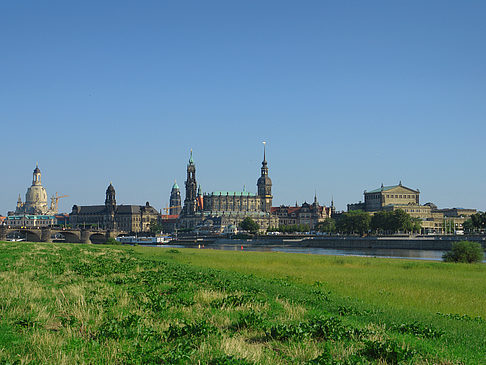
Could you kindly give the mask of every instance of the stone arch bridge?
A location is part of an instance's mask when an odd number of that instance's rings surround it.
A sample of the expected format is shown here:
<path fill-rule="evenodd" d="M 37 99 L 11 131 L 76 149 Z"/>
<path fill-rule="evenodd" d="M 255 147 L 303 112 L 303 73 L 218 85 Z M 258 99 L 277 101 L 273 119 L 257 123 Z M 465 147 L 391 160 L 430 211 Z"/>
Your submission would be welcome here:
<path fill-rule="evenodd" d="M 63 237 L 65 242 L 78 243 L 104 243 L 110 238 L 114 238 L 128 234 L 128 232 L 115 230 L 78 229 L 66 229 L 49 227 L 35 228 L 37 227 L 25 228 L 16 228 L 0 225 L 0 241 L 6 241 L 9 234 L 17 232 L 25 236 L 27 241 L 34 242 L 53 242 L 53 237 Z"/>

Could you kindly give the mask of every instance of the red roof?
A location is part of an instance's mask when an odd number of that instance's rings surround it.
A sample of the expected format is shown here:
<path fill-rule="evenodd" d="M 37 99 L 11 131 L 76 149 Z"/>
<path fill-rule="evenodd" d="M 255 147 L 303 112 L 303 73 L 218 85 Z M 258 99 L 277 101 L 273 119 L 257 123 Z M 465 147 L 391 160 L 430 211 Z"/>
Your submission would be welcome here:
<path fill-rule="evenodd" d="M 288 206 L 282 206 L 278 207 L 272 207 L 271 209 L 271 213 L 274 213 L 279 211 L 280 210 L 284 210 L 288 212 L 289 213 L 293 213 L 298 211 L 302 208 L 301 207 L 297 207 L 293 206 L 292 207 Z"/>
<path fill-rule="evenodd" d="M 178 218 L 180 216 L 178 215 L 163 215 L 161 216 L 163 220 L 174 220 Z"/>

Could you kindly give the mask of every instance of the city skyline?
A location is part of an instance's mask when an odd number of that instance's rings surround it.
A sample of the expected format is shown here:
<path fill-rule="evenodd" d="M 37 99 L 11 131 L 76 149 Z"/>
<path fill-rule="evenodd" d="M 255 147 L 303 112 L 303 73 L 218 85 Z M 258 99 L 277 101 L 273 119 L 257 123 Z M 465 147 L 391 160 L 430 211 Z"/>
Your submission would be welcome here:
<path fill-rule="evenodd" d="M 379 1 L 344 3 L 309 2 L 305 4 L 272 1 L 239 4 L 220 1 L 187 4 L 150 2 L 139 4 L 88 1 L 81 4 L 4 2 L 0 6 L 0 36 L 6 51 L 0 61 L 3 72 L 0 78 L 0 113 L 2 141 L 0 215 L 14 209 L 19 192 L 24 198 L 37 160 L 43 175 L 43 183 L 49 196 L 57 193 L 70 195 L 59 202 L 60 211 L 69 212 L 73 204 L 96 204 L 103 200 L 106 187 L 112 180 L 121 204 L 141 204 L 148 200 L 157 210 L 167 205 L 174 178 L 182 187 L 189 150 L 193 148 L 202 190 L 207 192 L 227 189 L 255 191 L 262 154 L 261 141 L 268 141 L 267 152 L 275 206 L 312 200 L 315 191 L 321 203 L 327 206 L 333 196 L 338 210 L 363 199 L 363 190 L 399 183 L 421 191 L 421 204 L 430 201 L 441 207 L 462 207 L 486 210 L 483 140 L 486 130 L 486 87 L 485 2 L 410 1 L 404 4 Z"/>
<path fill-rule="evenodd" d="M 320 203 L 325 206 L 329 207 L 331 200 L 335 200 L 333 194 L 329 200 L 329 201 L 321 198 L 319 193 L 316 188 L 313 193 L 312 198 L 309 193 L 309 198 L 303 200 L 299 200 L 283 202 L 274 202 L 273 206 L 301 204 L 305 202 L 310 203 L 312 202 L 314 197 L 316 196 Z M 157 201 L 151 202 L 153 201 L 147 200 L 147 201 L 157 208 L 157 210 L 162 210 L 169 207 L 170 194 L 172 185 L 178 180 L 176 178 L 167 190 L 168 192 L 166 202 L 163 202 L 159 205 Z M 92 198 L 85 202 L 83 201 L 74 202 L 71 206 L 64 210 L 63 207 L 62 200 L 59 204 L 60 207 L 59 212 L 69 213 L 71 209 L 72 205 L 81 204 L 92 204 L 101 203 L 97 200 L 97 196 Z M 344 207 L 341 207 L 341 204 L 334 202 L 334 203 L 338 210 L 346 211 L 346 205 L 355 203 L 358 199 L 355 201 L 348 200 L 348 201 L 344 203 Z M 240 189 L 236 188 L 231 191 L 241 191 L 256 192 L 257 189 L 253 189 L 249 188 L 245 183 Z M 222 189 L 215 188 L 207 190 L 202 189 L 203 194 L 210 194 L 215 191 L 219 191 Z M 118 201 L 120 205 L 126 205 L 134 202 L 125 202 L 122 198 Z M 43 185 L 46 189 L 48 193 L 48 198 L 59 192 L 56 191 L 55 193 L 51 193 L 43 183 Z M 197 160 L 193 160 L 197 170 L 197 174 L 200 175 L 201 173 L 199 170 Z M 190 159 L 194 159 L 192 148 L 186 162 Z M 185 197 L 184 187 L 179 191 L 181 191 L 182 201 Z M 454 206 L 449 206 L 446 208 L 458 207 L 465 208 L 459 204 Z M 425 201 L 422 198 L 421 204 L 428 202 L 437 203 L 429 200 Z M 109 185 L 114 184 L 114 187 L 118 185 L 110 179 Z M 181 186 L 184 186 L 185 179 L 180 179 Z M 368 191 L 368 188 L 360 190 L 362 193 Z M 371 187 L 370 190 L 372 189 L 379 188 L 379 184 L 374 187 Z M 146 200 L 141 199 L 137 203 L 145 202 Z M 38 162 L 36 162 L 35 169 L 38 170 Z M 198 186 L 202 186 L 202 185 L 199 179 Z M 402 185 L 401 179 L 397 184 Z M 20 193 L 21 200 L 24 194 Z M 14 209 L 7 209 L 5 212 L 10 211 Z M 0 211 L 0 216 L 4 213 Z M 361 195 L 360 202 L 363 200 Z M 271 177 L 271 168 L 269 174 Z M 420 187 L 416 189 L 420 191 Z M 143 185 L 140 189 L 143 190 Z M 68 206 L 65 203 L 64 206 Z M 267 142 L 262 142 L 265 144 Z M 43 181 L 45 178 L 43 176 Z M 383 182 L 381 185 L 383 186 Z M 388 184 L 384 184 L 385 186 Z M 476 209 L 478 208 L 472 207 Z"/>

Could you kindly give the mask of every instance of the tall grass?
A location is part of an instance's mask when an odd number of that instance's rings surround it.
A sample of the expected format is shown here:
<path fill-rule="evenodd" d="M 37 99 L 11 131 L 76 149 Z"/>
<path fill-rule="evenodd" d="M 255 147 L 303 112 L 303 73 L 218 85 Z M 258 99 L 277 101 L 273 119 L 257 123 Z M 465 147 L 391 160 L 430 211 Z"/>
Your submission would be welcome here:
<path fill-rule="evenodd" d="M 486 319 L 486 265 L 480 263 L 475 265 L 377 258 L 341 257 L 273 252 L 269 253 L 210 250 L 184 249 L 182 255 L 171 255 L 158 248 L 135 248 L 135 252 L 141 252 L 145 255 L 151 255 L 155 258 L 173 260 L 180 263 L 257 275 L 268 278 L 282 278 L 299 283 L 312 284 L 318 282 L 324 283 L 327 288 L 343 296 L 350 296 L 374 305 L 406 310 L 412 309 L 421 312 L 435 314 L 436 312 L 464 314 L 474 317 L 480 316 Z"/>
<path fill-rule="evenodd" d="M 0 243 L 0 364 L 15 363 L 60 364 L 96 363 L 143 364 L 149 363 L 266 364 L 335 364 L 376 363 L 385 364 L 408 363 L 426 364 L 481 363 L 486 358 L 484 308 L 475 308 L 473 304 L 454 305 L 447 303 L 459 290 L 465 302 L 484 300 L 484 293 L 479 292 L 484 278 L 484 266 L 468 266 L 365 259 L 212 251 L 155 249 L 64 244 Z M 440 290 L 434 289 L 435 284 L 449 279 L 451 283 Z M 438 297 L 414 295 L 415 290 L 426 293 L 430 290 Z"/>

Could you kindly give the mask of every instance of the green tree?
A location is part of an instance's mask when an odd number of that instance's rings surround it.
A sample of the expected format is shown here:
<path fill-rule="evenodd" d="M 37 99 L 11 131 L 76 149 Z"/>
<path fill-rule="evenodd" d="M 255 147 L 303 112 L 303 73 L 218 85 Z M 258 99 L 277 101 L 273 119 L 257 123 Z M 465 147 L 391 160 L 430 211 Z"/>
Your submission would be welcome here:
<path fill-rule="evenodd" d="M 457 262 L 470 263 L 481 262 L 484 258 L 484 251 L 480 243 L 468 241 L 461 241 L 459 242 L 455 242 L 453 243 L 451 251 L 446 252 L 443 256 L 443 260 L 447 262 Z"/>
<path fill-rule="evenodd" d="M 155 220 L 152 220 L 150 223 L 149 229 L 152 234 L 157 234 L 163 231 L 163 226 Z"/>
<path fill-rule="evenodd" d="M 471 219 L 467 219 L 463 224 L 463 227 L 464 231 L 469 233 L 474 231 L 475 228 L 473 223 Z"/>
<path fill-rule="evenodd" d="M 417 232 L 420 233 L 422 229 L 422 224 L 420 219 L 418 218 L 412 218 L 413 226 L 413 232 Z"/>
<path fill-rule="evenodd" d="M 486 212 L 479 212 L 477 213 L 472 215 L 469 219 L 465 221 L 463 225 L 464 229 L 468 231 L 469 232 L 480 231 L 486 229 Z"/>
<path fill-rule="evenodd" d="M 332 218 L 326 218 L 324 221 L 317 224 L 316 228 L 319 232 L 323 232 L 332 233 L 336 231 L 336 223 L 334 219 Z"/>
<path fill-rule="evenodd" d="M 260 227 L 258 223 L 253 220 L 252 218 L 248 217 L 246 217 L 239 225 L 240 228 L 253 234 L 257 233 Z"/>
<path fill-rule="evenodd" d="M 382 211 L 375 213 L 371 219 L 371 223 L 370 225 L 371 229 L 377 233 L 394 233 L 400 231 L 405 232 L 420 231 L 421 227 L 420 219 L 414 219 L 407 213 L 403 209 L 399 209 L 394 211 Z"/>
<path fill-rule="evenodd" d="M 369 213 L 359 210 L 343 213 L 339 218 L 336 223 L 336 227 L 337 231 L 344 233 L 352 234 L 356 233 L 363 234 L 369 231 L 371 218 Z"/>
<path fill-rule="evenodd" d="M 390 225 L 391 219 L 390 221 L 391 212 L 385 211 L 379 211 L 374 214 L 371 218 L 370 225 L 371 230 L 377 233 L 385 233 L 389 232 L 391 228 Z"/>
<path fill-rule="evenodd" d="M 406 232 L 408 232 L 412 230 L 413 226 L 412 219 L 411 221 L 411 216 L 401 209 L 396 209 L 398 210 L 393 211 L 391 219 L 391 225 L 393 232 L 401 231 Z"/>

